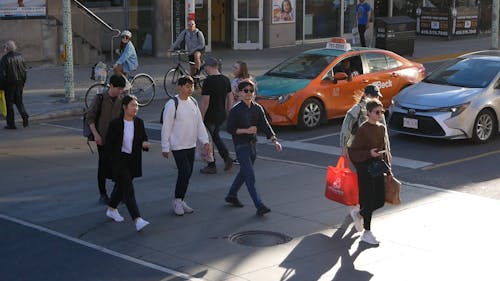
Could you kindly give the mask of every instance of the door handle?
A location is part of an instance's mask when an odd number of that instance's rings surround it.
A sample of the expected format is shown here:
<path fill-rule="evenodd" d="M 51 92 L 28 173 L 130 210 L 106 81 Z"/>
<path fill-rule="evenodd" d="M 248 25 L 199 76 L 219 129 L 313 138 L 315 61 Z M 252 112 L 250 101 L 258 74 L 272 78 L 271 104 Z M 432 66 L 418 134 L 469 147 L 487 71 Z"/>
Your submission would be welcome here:
<path fill-rule="evenodd" d="M 364 80 L 363 78 L 362 83 L 369 83 L 369 80 L 365 79 Z"/>
<path fill-rule="evenodd" d="M 399 77 L 399 74 L 394 72 L 390 75 L 393 77 Z"/>

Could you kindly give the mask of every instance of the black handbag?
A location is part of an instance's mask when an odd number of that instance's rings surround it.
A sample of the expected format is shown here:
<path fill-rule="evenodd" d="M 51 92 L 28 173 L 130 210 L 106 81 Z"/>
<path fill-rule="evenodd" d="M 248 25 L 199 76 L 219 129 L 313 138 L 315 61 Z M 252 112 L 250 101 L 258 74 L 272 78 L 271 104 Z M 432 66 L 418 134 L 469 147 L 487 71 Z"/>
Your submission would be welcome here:
<path fill-rule="evenodd" d="M 381 176 L 385 173 L 386 173 L 390 171 L 390 167 L 384 160 L 380 158 L 377 158 L 368 164 L 367 170 L 370 175 L 370 176 L 375 177 Z"/>

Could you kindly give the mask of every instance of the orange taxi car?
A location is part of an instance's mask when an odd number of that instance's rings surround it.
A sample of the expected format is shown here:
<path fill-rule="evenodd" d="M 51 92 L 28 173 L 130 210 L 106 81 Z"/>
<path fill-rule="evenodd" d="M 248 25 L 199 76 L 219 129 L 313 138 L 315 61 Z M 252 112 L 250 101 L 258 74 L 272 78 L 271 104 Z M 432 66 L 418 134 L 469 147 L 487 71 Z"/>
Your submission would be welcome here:
<path fill-rule="evenodd" d="M 256 99 L 265 109 L 272 125 L 293 125 L 307 129 L 315 127 L 329 119 L 343 117 L 346 113 L 355 103 L 354 96 L 357 91 L 361 91 L 369 84 L 377 85 L 381 90 L 383 96 L 381 100 L 385 107 L 389 106 L 392 98 L 404 88 L 422 80 L 425 75 L 425 67 L 421 64 L 412 62 L 392 52 L 374 48 L 352 47 L 342 38 L 337 38 L 326 44 L 326 48 L 309 50 L 284 61 L 261 76 L 256 77 L 258 88 Z"/>

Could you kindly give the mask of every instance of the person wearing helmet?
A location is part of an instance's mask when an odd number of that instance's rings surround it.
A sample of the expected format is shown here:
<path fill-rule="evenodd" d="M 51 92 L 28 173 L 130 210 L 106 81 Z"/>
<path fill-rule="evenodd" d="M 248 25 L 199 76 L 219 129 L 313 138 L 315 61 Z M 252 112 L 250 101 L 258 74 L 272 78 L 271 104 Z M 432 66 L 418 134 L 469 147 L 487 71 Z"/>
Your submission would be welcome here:
<path fill-rule="evenodd" d="M 120 73 L 126 76 L 132 71 L 136 70 L 138 66 L 138 60 L 135 48 L 133 44 L 130 40 L 132 36 L 132 34 L 129 30 L 125 30 L 121 32 L 121 37 L 120 48 L 119 50 L 121 55 L 120 56 L 114 65 L 113 68 L 116 73 Z"/>
<path fill-rule="evenodd" d="M 194 65 L 191 65 L 191 74 L 196 76 L 199 72 L 201 67 L 201 59 L 202 55 L 205 50 L 205 41 L 204 34 L 197 28 L 194 20 L 190 19 L 187 24 L 187 28 L 178 35 L 176 40 L 173 44 L 169 50 L 170 51 L 181 49 L 181 44 L 184 43 L 186 49 L 189 54 L 189 61 L 194 62 Z"/>

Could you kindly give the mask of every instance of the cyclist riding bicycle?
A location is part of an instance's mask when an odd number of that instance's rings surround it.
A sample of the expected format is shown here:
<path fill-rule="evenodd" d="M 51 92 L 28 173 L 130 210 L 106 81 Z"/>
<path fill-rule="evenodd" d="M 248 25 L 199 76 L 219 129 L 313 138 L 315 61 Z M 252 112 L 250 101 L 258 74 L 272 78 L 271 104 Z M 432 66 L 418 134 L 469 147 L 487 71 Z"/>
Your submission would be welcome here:
<path fill-rule="evenodd" d="M 120 48 L 119 50 L 121 55 L 113 66 L 113 70 L 117 73 L 121 73 L 127 77 L 130 72 L 135 71 L 138 67 L 138 60 L 135 48 L 133 44 L 130 40 L 132 36 L 132 34 L 129 30 L 125 30 L 121 32 L 121 37 Z"/>
<path fill-rule="evenodd" d="M 196 26 L 196 22 L 192 19 L 188 21 L 188 27 L 180 33 L 170 49 L 168 50 L 171 51 L 181 49 L 181 44 L 184 43 L 187 51 L 189 55 L 189 61 L 194 63 L 194 65 L 191 65 L 191 75 L 198 75 L 200 71 L 201 65 L 201 57 L 205 50 L 205 39 L 203 34 Z"/>

